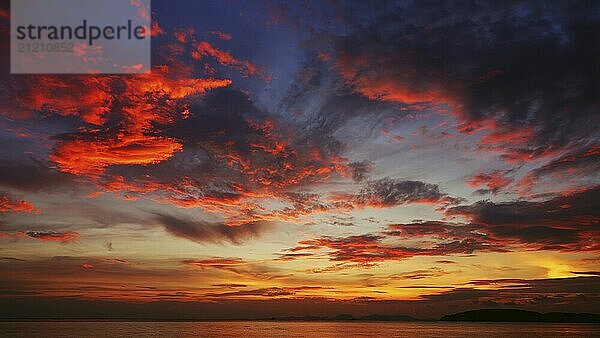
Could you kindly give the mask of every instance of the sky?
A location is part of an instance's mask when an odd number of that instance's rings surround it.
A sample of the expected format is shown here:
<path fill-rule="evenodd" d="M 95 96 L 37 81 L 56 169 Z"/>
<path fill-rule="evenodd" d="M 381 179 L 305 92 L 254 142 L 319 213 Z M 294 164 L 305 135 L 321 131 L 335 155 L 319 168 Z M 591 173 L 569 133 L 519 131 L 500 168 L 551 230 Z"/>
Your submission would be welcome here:
<path fill-rule="evenodd" d="M 109 75 L 11 75 L 9 64 L 9 7 L 5 0 L 0 11 L 0 308 L 2 318 L 29 317 L 259 318 L 272 316 L 402 314 L 425 318 L 478 308 L 518 308 L 526 310 L 600 313 L 600 62 L 600 1 L 182 1 L 152 0 L 152 72 L 145 74 Z"/>

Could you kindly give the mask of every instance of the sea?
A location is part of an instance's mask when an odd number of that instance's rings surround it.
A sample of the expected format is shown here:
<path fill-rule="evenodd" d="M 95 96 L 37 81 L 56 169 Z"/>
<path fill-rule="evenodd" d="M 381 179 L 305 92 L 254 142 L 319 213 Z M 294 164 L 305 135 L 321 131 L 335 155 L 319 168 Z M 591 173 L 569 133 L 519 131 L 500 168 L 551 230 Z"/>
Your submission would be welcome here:
<path fill-rule="evenodd" d="M 128 337 L 316 337 L 320 338 L 329 337 L 466 337 L 474 338 L 479 337 L 600 337 L 600 324 L 542 323 L 478 323 L 456 322 L 296 322 L 270 321 L 226 321 L 204 322 L 159 322 L 73 321 L 36 321 L 34 322 L 0 322 L 0 337 Z"/>

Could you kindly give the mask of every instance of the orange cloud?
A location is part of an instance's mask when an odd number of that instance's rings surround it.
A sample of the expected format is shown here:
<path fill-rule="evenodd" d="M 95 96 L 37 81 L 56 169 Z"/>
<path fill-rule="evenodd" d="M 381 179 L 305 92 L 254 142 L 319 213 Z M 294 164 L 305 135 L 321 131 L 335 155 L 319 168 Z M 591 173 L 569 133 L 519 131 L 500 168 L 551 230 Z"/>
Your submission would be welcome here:
<path fill-rule="evenodd" d="M 171 157 L 176 152 L 183 148 L 181 144 L 171 138 L 140 135 L 119 135 L 116 139 L 98 140 L 77 140 L 61 143 L 50 157 L 51 160 L 57 163 L 60 170 L 66 172 L 78 175 L 96 175 L 102 173 L 105 167 L 112 165 L 146 165 L 158 163 Z"/>

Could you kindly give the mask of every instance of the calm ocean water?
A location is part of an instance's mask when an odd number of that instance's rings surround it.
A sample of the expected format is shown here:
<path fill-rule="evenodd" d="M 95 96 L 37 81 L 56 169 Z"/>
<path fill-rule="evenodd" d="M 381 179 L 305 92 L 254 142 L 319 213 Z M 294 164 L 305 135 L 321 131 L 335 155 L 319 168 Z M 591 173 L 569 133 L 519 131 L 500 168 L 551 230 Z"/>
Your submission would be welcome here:
<path fill-rule="evenodd" d="M 404 323 L 374 322 L 268 322 L 229 321 L 225 322 L 4 322 L 0 323 L 0 337 L 210 337 L 320 337 L 417 337 L 584 337 L 600 337 L 600 325 L 590 324 L 555 324 L 533 323 L 470 323 L 416 322 Z"/>

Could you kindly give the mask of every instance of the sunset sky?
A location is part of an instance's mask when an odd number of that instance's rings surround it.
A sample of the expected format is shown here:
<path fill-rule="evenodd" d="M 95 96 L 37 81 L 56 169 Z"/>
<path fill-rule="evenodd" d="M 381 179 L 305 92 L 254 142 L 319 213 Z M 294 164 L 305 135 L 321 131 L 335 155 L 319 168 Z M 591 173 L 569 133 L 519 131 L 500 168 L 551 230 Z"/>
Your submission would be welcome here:
<path fill-rule="evenodd" d="M 0 111 L 0 317 L 110 311 L 115 316 L 145 310 L 156 316 L 193 315 L 209 318 L 251 318 L 271 316 L 400 313 L 426 318 L 477 308 L 520 308 L 541 311 L 600 312 L 600 1 L 180 1 L 152 0 L 152 72 L 145 75 L 11 75 L 9 63 L 10 8 L 5 0 L 0 11 L 1 50 Z"/>

